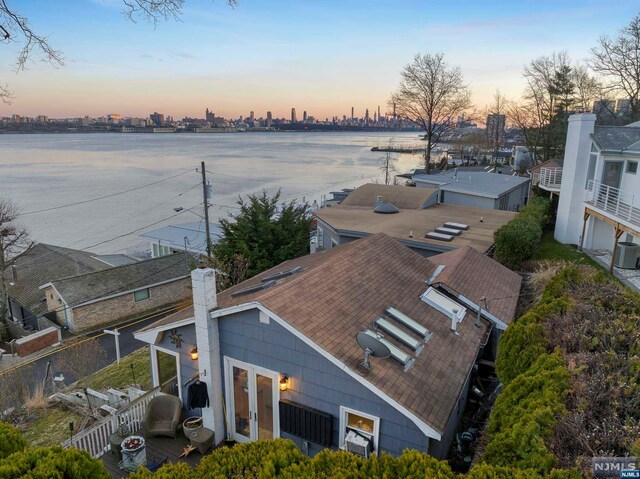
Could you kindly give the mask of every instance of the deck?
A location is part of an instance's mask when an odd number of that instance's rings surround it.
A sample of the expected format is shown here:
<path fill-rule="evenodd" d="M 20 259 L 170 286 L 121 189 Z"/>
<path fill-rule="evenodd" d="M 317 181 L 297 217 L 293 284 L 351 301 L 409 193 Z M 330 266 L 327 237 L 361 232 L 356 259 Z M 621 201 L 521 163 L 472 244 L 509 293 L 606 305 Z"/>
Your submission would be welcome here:
<path fill-rule="evenodd" d="M 199 463 L 203 456 L 196 449 L 185 458 L 179 457 L 183 450 L 189 443 L 185 437 L 181 430 L 179 430 L 176 439 L 168 437 L 152 437 L 147 439 L 146 443 L 147 459 L 148 463 L 158 462 L 167 457 L 167 463 L 185 462 L 193 467 Z M 101 456 L 103 464 L 113 479 L 116 479 L 129 477 L 129 473 L 119 468 L 119 460 L 115 454 L 110 451 Z"/>

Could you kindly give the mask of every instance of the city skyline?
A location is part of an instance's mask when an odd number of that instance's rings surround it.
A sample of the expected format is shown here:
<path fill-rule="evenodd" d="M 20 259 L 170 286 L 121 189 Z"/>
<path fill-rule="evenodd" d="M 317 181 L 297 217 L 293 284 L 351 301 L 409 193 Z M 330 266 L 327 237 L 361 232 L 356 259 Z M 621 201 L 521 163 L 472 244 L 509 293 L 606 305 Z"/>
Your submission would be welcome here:
<path fill-rule="evenodd" d="M 143 117 L 155 111 L 178 117 L 203 117 L 202 105 L 208 105 L 217 115 L 233 118 L 255 111 L 258 118 L 271 111 L 273 118 L 289 118 L 292 107 L 318 119 L 348 116 L 353 105 L 359 118 L 369 109 L 371 115 L 391 113 L 387 101 L 398 83 L 400 70 L 416 53 L 444 51 L 448 63 L 460 66 L 478 107 L 486 105 L 497 88 L 510 98 L 518 99 L 525 85 L 521 73 L 523 65 L 533 58 L 564 49 L 576 60 L 584 59 L 601 34 L 613 34 L 636 13 L 637 5 L 628 0 L 605 5 L 594 2 L 523 2 L 516 5 L 502 0 L 480 5 L 469 2 L 455 2 L 458 7 L 435 11 L 423 2 L 408 1 L 390 6 L 385 2 L 355 2 L 344 5 L 339 2 L 306 3 L 241 1 L 234 10 L 221 0 L 216 2 L 187 0 L 181 22 L 160 22 L 156 28 L 143 22 L 129 23 L 121 14 L 122 0 L 70 0 L 55 6 L 44 0 L 35 0 L 19 6 L 19 13 L 28 17 L 33 28 L 48 36 L 52 45 L 64 52 L 65 66 L 58 69 L 37 61 L 31 63 L 28 71 L 15 75 L 12 69 L 16 51 L 12 46 L 0 49 L 0 82 L 7 83 L 16 96 L 12 105 L 0 104 L 0 116 L 41 114 L 56 117 L 101 116 L 112 113 Z M 401 25 L 399 32 L 390 30 L 388 25 Z"/>

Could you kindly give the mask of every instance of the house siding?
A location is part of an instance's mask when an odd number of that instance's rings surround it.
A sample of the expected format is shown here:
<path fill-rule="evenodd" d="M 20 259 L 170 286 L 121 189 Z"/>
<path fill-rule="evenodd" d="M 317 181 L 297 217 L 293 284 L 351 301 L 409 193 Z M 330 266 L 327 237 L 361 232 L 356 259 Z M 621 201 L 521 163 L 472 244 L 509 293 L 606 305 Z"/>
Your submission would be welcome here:
<path fill-rule="evenodd" d="M 171 342 L 170 332 L 168 331 L 162 334 L 162 339 L 155 345 L 167 350 L 179 353 L 180 369 L 180 384 L 182 392 L 183 404 L 183 417 L 200 416 L 202 411 L 198 408 L 194 410 L 188 410 L 188 392 L 189 382 L 194 376 L 198 370 L 198 360 L 192 360 L 190 356 L 190 352 L 193 346 L 196 345 L 196 338 L 195 325 L 191 324 L 176 329 L 180 335 L 182 340 L 181 348 L 177 348 L 175 344 Z M 206 381 L 207 375 L 201 380 Z M 153 354 L 153 348 L 150 353 Z"/>
<path fill-rule="evenodd" d="M 73 308 L 68 327 L 74 333 L 91 330 L 101 326 L 131 317 L 138 314 L 150 312 L 181 301 L 190 297 L 191 293 L 189 286 L 191 281 L 186 278 L 150 288 L 150 298 L 135 303 L 133 293 L 129 293 L 82 306 Z M 47 288 L 47 303 L 51 302 L 55 308 L 61 308 L 54 291 L 49 295 L 51 288 Z M 65 325 L 64 312 L 56 312 L 58 324 Z M 49 299 L 52 294 L 53 298 Z"/>
<path fill-rule="evenodd" d="M 291 400 L 333 415 L 333 449 L 337 448 L 339 441 L 339 410 L 342 405 L 380 418 L 379 450 L 398 456 L 406 447 L 425 452 L 429 450 L 429 440 L 414 423 L 295 336 L 273 320 L 266 324 L 260 322 L 258 310 L 251 310 L 219 318 L 221 355 L 285 374 L 290 377 L 290 389 L 280 393 L 280 398 Z M 319 444 L 309 444 L 309 454 L 313 455 L 323 449 Z M 292 440 L 302 449 L 303 440 L 287 434 L 281 435 Z"/>

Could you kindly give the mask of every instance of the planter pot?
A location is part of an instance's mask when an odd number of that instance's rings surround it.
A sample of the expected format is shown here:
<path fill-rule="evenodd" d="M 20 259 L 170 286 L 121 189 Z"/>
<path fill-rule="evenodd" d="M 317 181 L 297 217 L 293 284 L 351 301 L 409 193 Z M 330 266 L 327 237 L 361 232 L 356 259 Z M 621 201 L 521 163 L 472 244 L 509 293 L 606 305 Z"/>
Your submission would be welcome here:
<path fill-rule="evenodd" d="M 203 427 L 203 421 L 202 417 L 195 416 L 185 419 L 183 422 L 183 432 L 186 438 L 189 439 L 191 433 Z"/>
<path fill-rule="evenodd" d="M 130 472 L 136 471 L 140 467 L 146 465 L 146 454 L 145 439 L 140 436 L 130 436 L 123 440 L 121 444 L 122 464 L 122 468 Z"/>

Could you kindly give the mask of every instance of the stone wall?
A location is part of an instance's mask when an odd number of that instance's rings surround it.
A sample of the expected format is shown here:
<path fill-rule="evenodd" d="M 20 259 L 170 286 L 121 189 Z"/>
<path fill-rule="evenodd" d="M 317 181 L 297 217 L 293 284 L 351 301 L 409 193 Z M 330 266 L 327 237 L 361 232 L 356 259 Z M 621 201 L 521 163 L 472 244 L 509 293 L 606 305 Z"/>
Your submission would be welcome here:
<path fill-rule="evenodd" d="M 113 323 L 140 314 L 151 312 L 172 304 L 180 303 L 191 296 L 190 283 L 189 277 L 150 288 L 150 298 L 135 303 L 133 293 L 126 294 L 72 309 L 71 319 L 69 329 L 75 333 L 97 329 L 101 326 Z"/>

